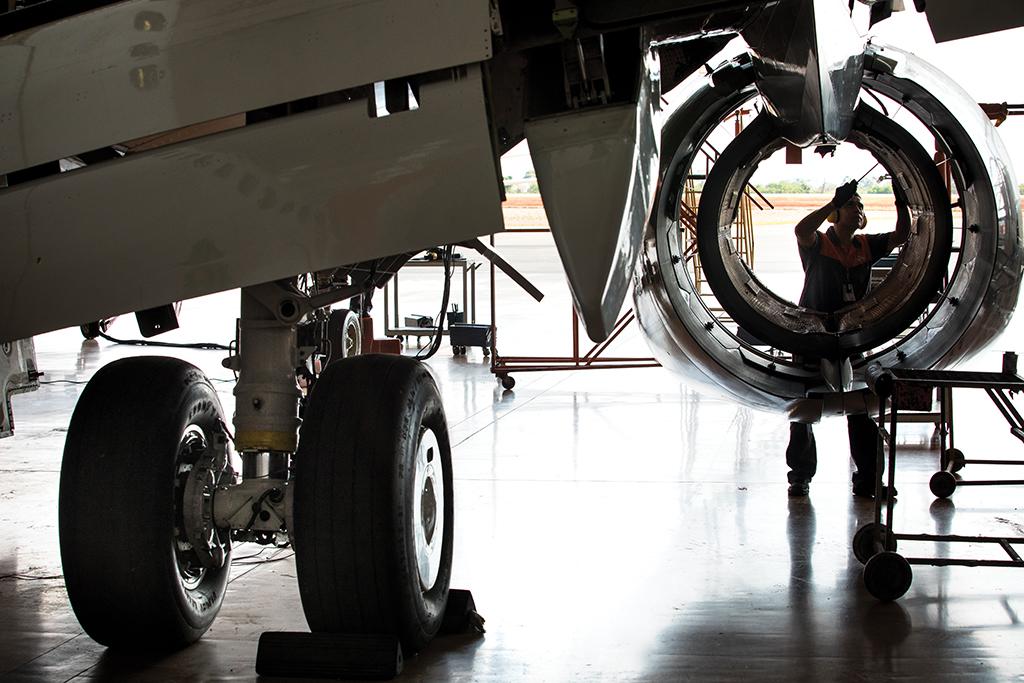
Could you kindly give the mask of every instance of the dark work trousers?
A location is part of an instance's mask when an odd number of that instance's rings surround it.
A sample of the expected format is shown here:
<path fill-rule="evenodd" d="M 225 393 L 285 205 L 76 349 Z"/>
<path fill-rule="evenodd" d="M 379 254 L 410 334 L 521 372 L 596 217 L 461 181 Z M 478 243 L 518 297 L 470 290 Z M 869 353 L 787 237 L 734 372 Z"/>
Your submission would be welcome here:
<path fill-rule="evenodd" d="M 857 468 L 852 477 L 854 485 L 864 481 L 873 483 L 875 478 L 877 450 L 882 447 L 881 435 L 872 419 L 865 414 L 847 416 L 849 442 L 851 455 Z M 792 422 L 790 426 L 790 438 L 786 453 L 786 462 L 790 469 L 788 476 L 789 482 L 810 482 L 816 471 L 817 460 L 816 445 L 811 424 Z"/>

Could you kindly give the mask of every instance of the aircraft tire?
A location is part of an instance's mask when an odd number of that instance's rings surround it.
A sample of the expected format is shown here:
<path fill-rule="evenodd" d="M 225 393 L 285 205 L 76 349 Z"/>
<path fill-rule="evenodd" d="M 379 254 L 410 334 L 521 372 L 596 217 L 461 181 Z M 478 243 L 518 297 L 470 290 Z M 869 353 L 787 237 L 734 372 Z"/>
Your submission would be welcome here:
<path fill-rule="evenodd" d="M 138 357 L 115 361 L 99 370 L 83 391 L 70 422 L 61 469 L 59 503 L 60 548 L 66 586 L 71 605 L 85 632 L 100 644 L 113 648 L 164 650 L 179 648 L 197 640 L 209 628 L 221 607 L 230 568 L 230 548 L 219 567 L 207 568 L 184 544 L 182 515 L 184 488 L 191 468 L 182 469 L 222 445 L 216 436 L 223 413 L 216 391 L 198 368 L 174 358 Z"/>
<path fill-rule="evenodd" d="M 341 359 L 359 355 L 362 351 L 362 329 L 358 315 L 350 309 L 336 309 L 331 311 L 328 329 L 328 337 L 330 342 L 331 354 L 328 362 L 335 362 Z"/>
<path fill-rule="evenodd" d="M 453 542 L 453 510 L 451 456 L 446 421 L 438 388 L 424 365 L 408 357 L 373 354 L 343 360 L 329 366 L 320 377 L 309 399 L 295 460 L 295 495 L 292 527 L 300 595 L 307 622 L 313 632 L 397 635 L 406 657 L 422 649 L 440 629 L 449 590 Z"/>

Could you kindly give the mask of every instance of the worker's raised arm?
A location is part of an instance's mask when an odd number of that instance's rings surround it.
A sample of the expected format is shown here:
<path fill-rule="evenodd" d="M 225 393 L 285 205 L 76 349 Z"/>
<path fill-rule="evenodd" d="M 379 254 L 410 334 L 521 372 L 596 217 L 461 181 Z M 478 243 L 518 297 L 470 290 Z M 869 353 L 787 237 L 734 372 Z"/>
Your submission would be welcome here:
<path fill-rule="evenodd" d="M 833 198 L 831 202 L 805 216 L 795 227 L 794 231 L 799 245 L 803 247 L 809 247 L 814 244 L 815 232 L 827 219 L 832 211 L 836 212 L 854 197 L 857 191 L 858 181 L 854 180 L 837 187 Z"/>
<path fill-rule="evenodd" d="M 833 209 L 832 204 L 830 203 L 820 208 L 813 211 L 800 220 L 795 226 L 794 231 L 798 244 L 803 247 L 811 247 L 814 243 L 816 231 L 826 220 Z"/>
<path fill-rule="evenodd" d="M 888 249 L 891 250 L 905 243 L 909 237 L 910 231 L 910 213 L 907 205 L 897 194 L 896 203 L 896 207 L 898 216 L 895 231 L 890 234 Z"/>

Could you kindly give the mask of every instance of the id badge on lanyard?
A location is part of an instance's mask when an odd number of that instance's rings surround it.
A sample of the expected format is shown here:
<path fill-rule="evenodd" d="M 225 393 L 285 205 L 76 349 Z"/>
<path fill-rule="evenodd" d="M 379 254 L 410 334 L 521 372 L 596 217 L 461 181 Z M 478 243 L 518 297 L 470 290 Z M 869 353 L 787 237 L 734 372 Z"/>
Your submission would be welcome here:
<path fill-rule="evenodd" d="M 857 299 L 854 292 L 854 288 L 851 282 L 847 281 L 843 286 L 843 301 L 846 303 L 854 303 Z"/>

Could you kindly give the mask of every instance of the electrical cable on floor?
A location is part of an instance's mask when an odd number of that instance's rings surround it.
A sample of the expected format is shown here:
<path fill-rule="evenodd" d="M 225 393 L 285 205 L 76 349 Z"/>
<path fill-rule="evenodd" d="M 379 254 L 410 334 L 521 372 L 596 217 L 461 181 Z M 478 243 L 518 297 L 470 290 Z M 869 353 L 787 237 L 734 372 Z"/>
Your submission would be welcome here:
<path fill-rule="evenodd" d="M 88 384 L 88 380 L 70 380 L 63 379 L 59 380 L 39 380 L 37 384 L 44 385 L 62 384 L 79 385 L 83 385 Z M 207 378 L 210 382 L 225 383 L 229 383 L 233 384 L 237 381 L 233 379 L 215 378 Z"/>
<path fill-rule="evenodd" d="M 294 556 L 294 551 L 284 554 L 278 552 L 291 546 L 290 542 L 286 542 L 282 544 L 264 545 L 259 551 L 239 557 L 232 557 L 231 562 L 232 566 L 249 566 L 281 561 L 288 559 Z M 269 551 L 272 553 L 268 558 L 263 554 Z"/>
<path fill-rule="evenodd" d="M 231 562 L 232 566 L 251 566 L 283 561 L 294 557 L 294 551 L 280 556 L 278 556 L 260 559 L 252 559 L 259 555 L 248 556 Z M 280 549 L 276 545 L 275 548 Z"/>
<path fill-rule="evenodd" d="M 435 332 L 430 345 L 427 349 L 425 354 L 421 352 L 414 357 L 418 360 L 426 360 L 435 355 L 440 348 L 447 311 L 451 285 L 453 245 L 447 245 L 441 249 L 441 255 L 444 271 L 444 285 L 441 310 L 435 326 Z"/>
<path fill-rule="evenodd" d="M 149 347 L 172 348 L 203 350 L 212 350 L 231 351 L 231 346 L 212 342 L 180 343 L 165 342 L 146 340 L 125 340 L 114 338 L 102 332 L 97 335 L 108 341 L 116 344 L 125 345 Z"/>
<path fill-rule="evenodd" d="M 64 579 L 63 575 L 44 575 L 42 576 L 17 573 L 0 575 L 0 581 L 7 580 L 26 580 L 30 581 L 41 580 L 53 580 Z"/>

